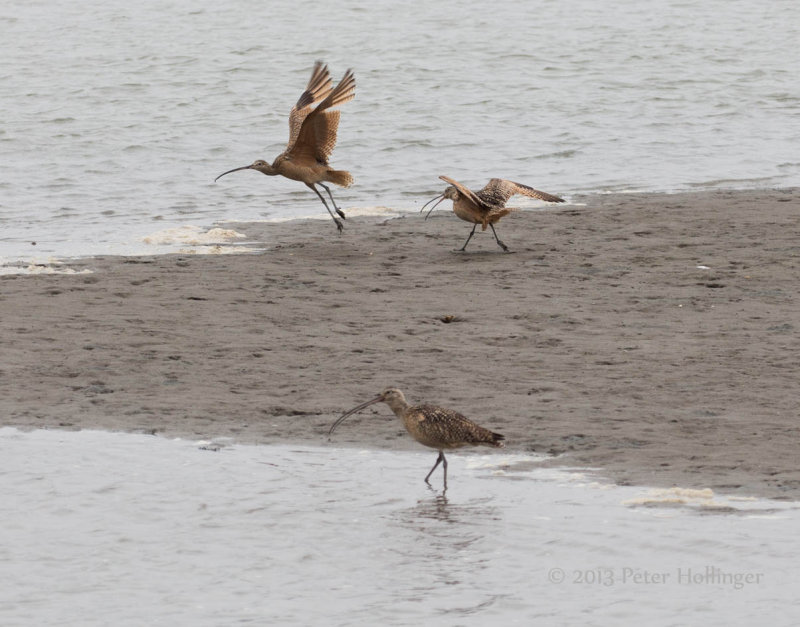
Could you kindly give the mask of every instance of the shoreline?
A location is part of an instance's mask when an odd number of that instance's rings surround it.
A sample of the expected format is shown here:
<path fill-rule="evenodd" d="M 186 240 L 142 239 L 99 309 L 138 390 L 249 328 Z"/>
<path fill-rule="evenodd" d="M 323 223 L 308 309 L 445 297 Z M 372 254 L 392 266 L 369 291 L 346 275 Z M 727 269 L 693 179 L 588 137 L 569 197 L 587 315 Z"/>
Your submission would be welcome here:
<path fill-rule="evenodd" d="M 160 223 L 153 222 L 152 229 L 145 230 L 132 241 L 100 243 L 104 250 L 82 253 L 71 253 L 43 250 L 42 241 L 32 243 L 38 247 L 27 248 L 28 253 L 6 257 L 0 256 L 0 275 L 13 274 L 59 273 L 58 268 L 68 269 L 69 265 L 89 259 L 113 257 L 150 257 L 179 254 L 237 254 L 234 248 L 246 249 L 248 244 L 257 242 L 242 241 L 234 234 L 221 237 L 214 232 L 220 230 L 236 231 L 237 225 L 296 224 L 308 221 L 330 222 L 330 215 L 321 207 L 305 215 L 263 217 L 259 219 L 222 218 L 205 224 L 202 219 L 186 221 L 167 220 L 165 229 L 159 228 Z M 713 183 L 709 186 L 702 184 L 673 188 L 639 189 L 635 188 L 564 191 L 559 194 L 567 200 L 565 206 L 581 206 L 586 199 L 632 195 L 663 196 L 685 194 L 709 194 L 717 192 L 766 192 L 794 189 L 794 187 L 716 187 Z M 383 204 L 347 206 L 347 215 L 361 219 L 400 217 L 415 217 L 428 197 L 423 194 L 415 207 L 406 206 L 402 208 Z M 517 195 L 509 204 L 534 212 L 551 210 L 545 203 Z M 452 213 L 443 204 L 434 211 L 434 215 Z M 260 250 L 243 250 L 243 253 L 264 252 Z M 19 241 L 11 239 L 13 245 L 19 245 Z M 157 241 L 166 236 L 166 242 Z M 432 189 L 431 198 L 436 192 Z"/>
<path fill-rule="evenodd" d="M 0 370 L 3 426 L 131 431 L 201 439 L 228 436 L 241 443 L 322 442 L 335 417 L 392 384 L 402 388 L 410 402 L 445 405 L 506 436 L 508 449 L 561 455 L 544 465 L 589 467 L 619 484 L 712 489 L 723 493 L 799 500 L 800 480 L 796 459 L 800 311 L 795 303 L 800 256 L 796 219 L 800 190 L 794 189 L 610 194 L 572 198 L 581 204 L 512 213 L 497 225 L 498 234 L 516 254 L 502 254 L 490 232 L 476 232 L 465 254 L 453 254 L 472 228 L 449 212 L 434 212 L 426 222 L 416 216 L 351 218 L 340 237 L 330 220 L 303 219 L 286 222 L 229 223 L 266 249 L 261 253 L 80 258 L 65 262 L 78 274 L 0 275 L 0 325 L 5 358 Z M 336 435 L 335 445 L 419 449 L 385 405 L 378 405 L 355 416 Z"/>

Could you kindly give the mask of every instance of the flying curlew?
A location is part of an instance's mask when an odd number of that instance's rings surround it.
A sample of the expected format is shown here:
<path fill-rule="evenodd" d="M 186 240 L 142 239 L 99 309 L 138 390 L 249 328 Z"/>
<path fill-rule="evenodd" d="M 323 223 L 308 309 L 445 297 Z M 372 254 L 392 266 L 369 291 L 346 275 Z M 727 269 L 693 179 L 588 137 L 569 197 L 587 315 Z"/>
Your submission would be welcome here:
<path fill-rule="evenodd" d="M 327 65 L 317 61 L 305 90 L 291 111 L 289 117 L 290 137 L 285 150 L 277 156 L 271 165 L 260 159 L 247 166 L 232 169 L 218 176 L 215 181 L 232 172 L 248 169 L 256 170 L 270 176 L 279 175 L 304 183 L 318 195 L 341 232 L 343 228 L 342 222 L 337 218 L 316 186 L 320 185 L 327 193 L 336 212 L 344 219 L 346 214 L 336 205 L 326 181 L 346 188 L 353 183 L 353 177 L 348 171 L 331 169 L 328 160 L 336 144 L 340 110 L 330 111 L 330 108 L 347 102 L 355 98 L 355 80 L 352 70 L 348 69 L 337 86 L 333 88 Z"/>
<path fill-rule="evenodd" d="M 499 239 L 493 225 L 507 214 L 518 209 L 504 206 L 513 195 L 520 194 L 546 201 L 556 203 L 565 202 L 562 198 L 548 194 L 519 183 L 493 177 L 484 188 L 475 192 L 454 180 L 442 175 L 440 178 L 450 184 L 442 194 L 432 199 L 423 205 L 420 214 L 430 202 L 437 201 L 426 214 L 426 219 L 437 205 L 445 199 L 451 199 L 453 203 L 453 210 L 458 218 L 475 224 L 463 246 L 459 251 L 464 251 L 479 224 L 486 230 L 487 225 L 491 227 L 498 245 L 506 252 L 510 252 L 507 246 Z"/>
<path fill-rule="evenodd" d="M 329 431 L 329 438 L 338 425 L 351 415 L 375 403 L 385 402 L 402 421 L 409 434 L 421 444 L 438 450 L 439 455 L 433 467 L 425 478 L 425 482 L 430 486 L 429 478 L 439 464 L 443 463 L 444 475 L 444 489 L 447 490 L 447 462 L 443 450 L 472 445 L 504 446 L 504 436 L 481 427 L 455 411 L 432 405 L 424 405 L 412 406 L 408 404 L 402 392 L 396 388 L 388 388 L 375 398 L 348 411 L 335 421 Z"/>

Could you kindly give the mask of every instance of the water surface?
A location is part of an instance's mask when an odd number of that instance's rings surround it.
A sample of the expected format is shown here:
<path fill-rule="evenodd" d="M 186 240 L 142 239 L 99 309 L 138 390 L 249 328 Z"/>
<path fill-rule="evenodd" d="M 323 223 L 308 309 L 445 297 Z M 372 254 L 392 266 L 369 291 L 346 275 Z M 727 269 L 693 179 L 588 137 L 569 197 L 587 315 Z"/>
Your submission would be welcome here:
<path fill-rule="evenodd" d="M 541 469 L 538 457 L 497 453 L 487 455 L 451 454 L 449 490 L 427 488 L 422 480 L 436 457 L 431 451 L 397 452 L 305 446 L 225 446 L 214 452 L 208 444 L 108 432 L 19 431 L 4 427 L 0 432 L 2 506 L 0 621 L 3 625 L 285 624 L 324 625 L 649 624 L 684 624 L 729 625 L 800 616 L 796 592 L 800 579 L 793 551 L 798 521 L 798 504 L 723 498 L 708 491 L 615 487 L 586 473 Z"/>

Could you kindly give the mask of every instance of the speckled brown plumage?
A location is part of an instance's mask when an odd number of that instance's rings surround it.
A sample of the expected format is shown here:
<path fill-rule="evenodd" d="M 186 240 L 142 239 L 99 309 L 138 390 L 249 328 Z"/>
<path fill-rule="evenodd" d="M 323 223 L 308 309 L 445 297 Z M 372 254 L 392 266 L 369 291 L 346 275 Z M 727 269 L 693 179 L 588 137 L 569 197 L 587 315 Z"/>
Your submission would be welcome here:
<path fill-rule="evenodd" d="M 333 213 L 316 185 L 325 189 L 338 215 L 345 218 L 343 211 L 336 205 L 329 187 L 324 182 L 331 182 L 344 188 L 352 184 L 354 178 L 348 171 L 331 169 L 328 161 L 336 143 L 340 112 L 328 110 L 355 98 L 355 80 L 352 70 L 348 69 L 338 85 L 334 88 L 326 65 L 318 61 L 315 65 L 306 88 L 291 111 L 289 117 L 290 136 L 285 150 L 270 164 L 263 160 L 257 160 L 250 165 L 232 169 L 218 176 L 215 180 L 232 172 L 251 168 L 267 175 L 280 175 L 304 183 L 316 193 L 335 222 L 340 232 L 344 226 Z"/>
<path fill-rule="evenodd" d="M 440 178 L 449 184 L 442 195 L 433 199 L 422 208 L 434 200 L 440 200 L 449 199 L 453 201 L 453 210 L 457 217 L 475 225 L 465 243 L 459 251 L 464 251 L 475 231 L 476 225 L 481 225 L 483 232 L 489 226 L 492 230 L 498 244 L 504 251 L 508 252 L 508 247 L 498 238 L 493 225 L 503 217 L 518 208 L 504 206 L 513 195 L 520 194 L 550 202 L 565 202 L 562 198 L 540 191 L 526 185 L 503 179 L 493 178 L 482 189 L 475 192 L 458 182 L 443 175 Z M 438 201 L 427 214 L 438 204 Z"/>
<path fill-rule="evenodd" d="M 452 410 L 433 405 L 424 404 L 417 406 L 411 406 L 402 412 L 401 418 L 407 430 L 413 438 L 422 444 L 437 449 L 452 449 L 472 445 L 481 445 L 502 446 L 503 436 L 482 427 L 471 421 L 461 414 Z"/>
<path fill-rule="evenodd" d="M 505 206 L 506 202 L 513 196 L 519 194 L 549 202 L 561 203 L 565 201 L 561 198 L 535 189 L 526 185 L 503 179 L 493 178 L 483 188 L 474 194 L 488 207 L 492 208 Z"/>
<path fill-rule="evenodd" d="M 439 450 L 439 456 L 435 464 L 425 479 L 426 483 L 440 462 L 444 465 L 444 487 L 447 488 L 447 463 L 443 450 L 473 445 L 504 446 L 504 436 L 479 426 L 458 412 L 438 406 L 426 404 L 415 406 L 408 405 L 402 392 L 396 388 L 388 388 L 377 397 L 346 412 L 333 424 L 328 435 L 332 435 L 337 426 L 349 416 L 375 403 L 385 402 L 402 421 L 406 429 L 413 438 L 424 445 Z"/>

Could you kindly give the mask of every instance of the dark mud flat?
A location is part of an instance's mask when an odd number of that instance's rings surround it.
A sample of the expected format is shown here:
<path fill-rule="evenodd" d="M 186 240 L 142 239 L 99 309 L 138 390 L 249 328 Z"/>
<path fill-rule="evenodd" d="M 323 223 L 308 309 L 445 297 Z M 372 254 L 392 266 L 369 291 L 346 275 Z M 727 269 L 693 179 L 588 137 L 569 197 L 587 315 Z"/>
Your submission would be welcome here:
<path fill-rule="evenodd" d="M 436 213 L 427 222 L 414 215 L 397 219 L 351 218 L 342 237 L 330 221 L 235 225 L 266 248 L 261 254 L 86 259 L 72 263 L 92 275 L 0 276 L 0 424 L 29 428 L 109 429 L 194 438 L 230 436 L 241 442 L 326 442 L 327 429 L 341 412 L 395 384 L 412 400 L 444 404 L 507 436 L 509 449 L 564 454 L 552 463 L 592 467 L 621 483 L 691 487 L 787 499 L 799 499 L 800 308 L 796 297 L 800 283 L 800 191 L 794 189 L 602 196 L 579 199 L 584 204 L 513 214 L 499 223 L 498 233 L 516 254 L 502 254 L 489 233 L 475 235 L 466 254 L 455 254 L 471 228 L 448 212 Z M 336 435 L 336 445 L 415 447 L 385 406 L 355 416 Z"/>

